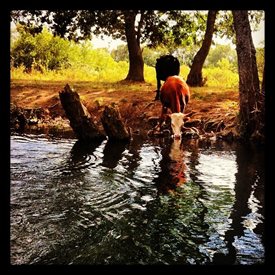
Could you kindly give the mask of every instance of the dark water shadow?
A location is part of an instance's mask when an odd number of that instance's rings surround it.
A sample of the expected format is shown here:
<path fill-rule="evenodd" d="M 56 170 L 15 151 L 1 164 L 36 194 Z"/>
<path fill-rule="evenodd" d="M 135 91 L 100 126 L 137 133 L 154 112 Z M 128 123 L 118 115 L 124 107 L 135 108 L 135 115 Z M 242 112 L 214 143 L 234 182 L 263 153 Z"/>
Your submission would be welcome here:
<path fill-rule="evenodd" d="M 78 140 L 77 140 L 73 146 L 70 153 L 71 153 L 71 159 L 72 161 L 77 163 L 77 162 L 81 161 L 87 157 L 87 155 L 93 155 L 93 154 L 95 150 L 102 142 L 102 141 L 85 142 Z"/>
<path fill-rule="evenodd" d="M 238 238 L 244 235 L 244 230 L 246 229 L 243 224 L 244 218 L 251 213 L 251 209 L 249 207 L 249 199 L 253 192 L 255 197 L 259 200 L 258 204 L 263 206 L 256 211 L 264 217 L 264 180 L 265 176 L 264 165 L 264 151 L 252 144 L 237 144 L 236 149 L 236 156 L 237 168 L 235 190 L 235 200 L 230 217 L 229 217 L 232 221 L 230 230 L 227 230 L 224 237 L 227 244 L 228 254 L 224 255 L 224 254 L 217 253 L 214 255 L 213 264 L 223 265 L 224 264 L 237 264 L 237 251 L 233 244 L 236 237 Z M 260 221 L 252 231 L 262 236 L 262 243 L 266 244 L 264 233 L 264 223 Z"/>
<path fill-rule="evenodd" d="M 121 160 L 123 153 L 129 145 L 129 141 L 114 141 L 108 140 L 106 144 L 105 145 L 103 152 L 103 160 L 101 165 L 110 168 L 115 168 L 120 160 Z"/>

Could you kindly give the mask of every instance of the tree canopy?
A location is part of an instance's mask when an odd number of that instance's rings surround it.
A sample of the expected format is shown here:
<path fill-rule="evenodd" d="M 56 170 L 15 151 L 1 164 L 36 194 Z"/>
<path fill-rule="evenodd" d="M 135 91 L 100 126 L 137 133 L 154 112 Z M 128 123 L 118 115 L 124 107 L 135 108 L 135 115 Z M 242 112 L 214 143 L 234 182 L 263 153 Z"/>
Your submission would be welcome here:
<path fill-rule="evenodd" d="M 129 65 L 127 80 L 144 81 L 143 70 L 144 65 L 143 46 L 151 47 L 164 46 L 169 52 L 179 56 L 189 56 L 190 60 L 188 66 L 192 67 L 192 61 L 195 55 L 194 49 L 199 49 L 204 40 L 208 11 L 187 10 L 15 10 L 11 12 L 11 19 L 14 23 L 19 22 L 30 34 L 40 33 L 45 25 L 51 30 L 53 34 L 71 40 L 78 41 L 87 39 L 91 39 L 93 35 L 99 36 L 106 35 L 127 42 Z M 232 25 L 233 19 L 231 11 L 218 11 L 214 29 L 214 34 L 221 36 L 233 37 L 234 30 Z M 257 26 L 257 24 L 263 15 L 263 11 L 250 11 L 249 15 L 253 26 Z M 182 49 L 185 47 L 186 51 L 178 49 Z"/>
<path fill-rule="evenodd" d="M 203 22 L 207 19 L 200 13 L 195 11 L 195 18 L 192 11 L 175 10 L 169 11 L 145 10 L 79 10 L 17 10 L 11 12 L 11 18 L 14 22 L 18 22 L 35 33 L 41 32 L 45 24 L 51 29 L 53 33 L 66 38 L 77 41 L 85 39 L 89 39 L 94 35 L 106 35 L 110 36 L 114 39 L 120 39 L 126 42 L 125 25 L 125 16 L 132 13 L 135 17 L 135 30 L 142 45 L 144 43 L 149 46 L 155 46 L 162 43 L 179 44 L 191 42 L 191 39 L 197 40 L 198 36 L 194 31 L 203 30 Z M 197 22 L 193 19 L 198 17 Z"/>

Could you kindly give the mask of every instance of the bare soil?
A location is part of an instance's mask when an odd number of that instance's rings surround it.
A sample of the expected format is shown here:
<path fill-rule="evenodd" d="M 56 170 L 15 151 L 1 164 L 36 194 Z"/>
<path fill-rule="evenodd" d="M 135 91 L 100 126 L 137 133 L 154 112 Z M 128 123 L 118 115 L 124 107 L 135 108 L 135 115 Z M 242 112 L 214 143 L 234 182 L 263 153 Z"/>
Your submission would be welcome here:
<path fill-rule="evenodd" d="M 80 96 L 82 102 L 86 107 L 96 122 L 100 124 L 101 115 L 106 105 L 117 105 L 121 114 L 124 123 L 135 132 L 143 135 L 153 128 L 150 117 L 159 117 L 161 110 L 161 102 L 154 100 L 156 86 L 146 83 L 139 84 L 126 82 L 122 82 L 113 84 L 96 84 L 92 82 L 79 82 L 77 83 L 68 83 Z M 66 83 L 62 82 L 42 82 L 12 81 L 10 90 L 11 108 L 15 107 L 28 112 L 29 116 L 29 123 L 26 125 L 25 130 L 31 131 L 45 130 L 53 132 L 72 132 L 69 122 L 63 109 L 59 97 L 59 92 L 62 91 Z M 238 136 L 235 129 L 236 123 L 236 117 L 238 110 L 238 92 L 230 90 L 220 91 L 216 89 L 212 89 L 199 90 L 191 88 L 191 99 L 185 111 L 189 120 L 186 125 L 193 126 L 197 128 L 202 136 L 207 137 L 218 136 L 227 139 L 233 139 Z"/>

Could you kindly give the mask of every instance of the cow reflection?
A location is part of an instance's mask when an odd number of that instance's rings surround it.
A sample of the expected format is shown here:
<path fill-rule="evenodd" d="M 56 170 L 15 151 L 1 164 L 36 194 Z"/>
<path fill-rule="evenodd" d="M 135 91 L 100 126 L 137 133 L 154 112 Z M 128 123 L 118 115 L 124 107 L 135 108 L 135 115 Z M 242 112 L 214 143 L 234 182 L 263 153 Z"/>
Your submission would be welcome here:
<path fill-rule="evenodd" d="M 160 166 L 161 170 L 159 174 L 155 181 L 159 192 L 161 194 L 173 193 L 177 187 L 182 186 L 186 181 L 186 174 L 185 153 L 182 148 L 180 139 L 173 139 L 171 143 L 166 146 L 164 145 L 162 152 L 162 159 L 160 162 Z"/>

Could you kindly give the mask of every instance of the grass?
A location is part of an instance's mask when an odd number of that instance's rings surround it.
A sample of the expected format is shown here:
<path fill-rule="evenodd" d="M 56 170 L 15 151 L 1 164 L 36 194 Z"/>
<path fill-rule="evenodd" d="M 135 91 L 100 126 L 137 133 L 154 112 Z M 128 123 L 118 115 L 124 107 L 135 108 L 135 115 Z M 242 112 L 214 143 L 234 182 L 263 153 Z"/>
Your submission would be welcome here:
<path fill-rule="evenodd" d="M 108 86 L 108 82 L 112 86 L 116 86 L 116 83 L 123 84 L 122 80 L 126 78 L 128 71 L 128 63 L 124 62 L 122 66 L 120 65 L 115 68 L 111 67 L 107 67 L 96 72 L 92 67 L 88 69 L 78 68 L 72 68 L 55 71 L 46 71 L 43 73 L 39 71 L 33 70 L 32 73 L 24 73 L 24 67 L 14 68 L 11 69 L 11 80 L 22 80 L 29 81 L 33 83 L 37 82 L 42 83 L 45 81 L 57 82 L 65 82 L 76 83 L 77 86 L 78 83 L 90 85 L 90 82 L 97 83 L 103 83 Z M 207 81 L 205 87 L 210 87 L 227 88 L 225 89 L 231 88 L 235 89 L 238 88 L 238 74 L 231 71 L 230 69 L 216 67 L 214 68 L 207 68 L 203 69 L 203 77 L 207 77 Z M 144 64 L 144 74 L 145 82 L 149 84 L 156 85 L 156 75 L 155 68 Z M 190 68 L 184 65 L 183 64 L 180 69 L 180 74 L 186 81 Z M 128 83 L 123 83 L 131 89 L 131 87 L 136 88 Z"/>
<path fill-rule="evenodd" d="M 234 98 L 235 99 L 238 94 L 238 89 L 229 89 L 224 87 L 210 86 L 206 87 L 192 87 L 191 90 L 192 98 L 205 101 L 222 101 Z"/>

